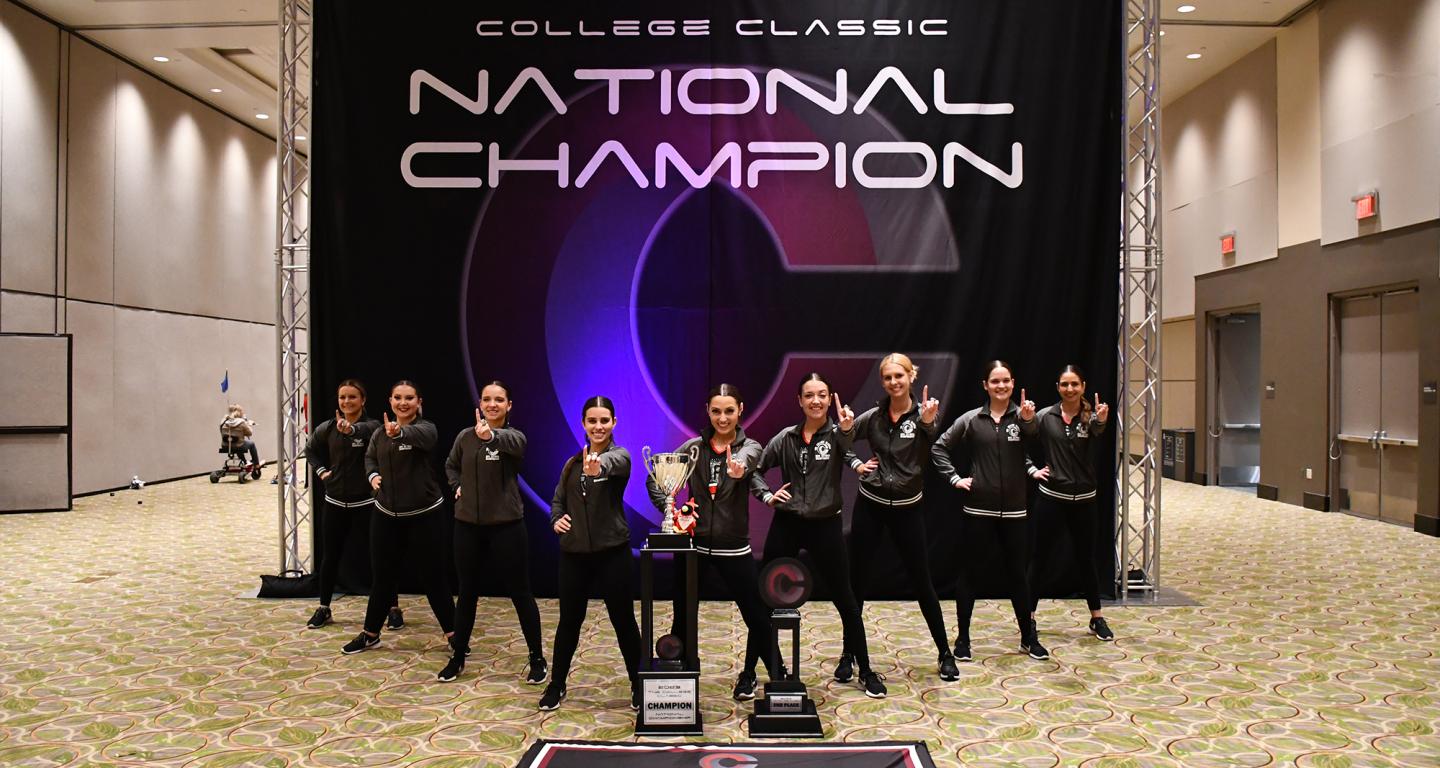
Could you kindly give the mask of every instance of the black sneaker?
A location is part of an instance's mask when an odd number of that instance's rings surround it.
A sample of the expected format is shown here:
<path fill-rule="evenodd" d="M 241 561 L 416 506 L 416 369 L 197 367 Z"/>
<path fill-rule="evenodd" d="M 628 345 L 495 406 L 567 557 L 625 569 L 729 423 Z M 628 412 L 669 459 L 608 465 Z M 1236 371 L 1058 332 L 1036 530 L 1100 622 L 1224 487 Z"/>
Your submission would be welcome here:
<path fill-rule="evenodd" d="M 737 678 L 732 695 L 735 701 L 742 701 L 753 700 L 756 695 L 757 677 L 754 671 L 747 670 L 741 672 Z"/>
<path fill-rule="evenodd" d="M 940 654 L 939 661 L 939 675 L 942 680 L 947 681 L 954 681 L 958 679 L 959 675 L 955 657 L 949 653 Z"/>
<path fill-rule="evenodd" d="M 873 671 L 865 671 L 860 673 L 860 683 L 868 697 L 879 699 L 886 698 L 888 691 L 883 682 L 884 678 L 883 676 Z"/>
<path fill-rule="evenodd" d="M 441 682 L 450 682 L 456 680 L 463 671 L 465 664 L 465 658 L 463 654 L 454 654 L 447 664 L 437 675 L 437 680 Z"/>
<path fill-rule="evenodd" d="M 398 606 L 390 609 L 387 619 L 387 627 L 392 630 L 397 630 L 403 628 L 405 624 L 403 612 Z"/>
<path fill-rule="evenodd" d="M 552 682 L 545 690 L 539 702 L 538 707 L 539 711 L 552 711 L 559 708 L 561 701 L 566 697 L 566 687 L 564 683 L 556 682 Z"/>
<path fill-rule="evenodd" d="M 524 682 L 528 685 L 537 685 L 546 681 L 548 677 L 548 669 L 547 664 L 543 656 L 540 655 L 530 656 L 528 663 L 528 670 Z"/>
<path fill-rule="evenodd" d="M 839 659 L 833 673 L 833 677 L 835 681 L 843 683 L 849 682 L 853 677 L 853 656 L 845 652 Z"/>
<path fill-rule="evenodd" d="M 307 628 L 314 629 L 320 628 L 328 624 L 332 623 L 332 614 L 331 609 L 327 606 L 320 606 L 315 611 L 307 623 Z"/>
<path fill-rule="evenodd" d="M 1092 617 L 1089 623 L 1089 631 L 1102 641 L 1114 641 L 1114 635 L 1103 617 Z"/>
<path fill-rule="evenodd" d="M 957 641 L 954 650 L 953 656 L 955 661 L 960 662 L 971 662 L 973 659 L 971 648 L 971 643 L 967 640 L 963 641 Z"/>
<path fill-rule="evenodd" d="M 631 681 L 631 688 L 630 709 L 638 711 L 641 704 L 641 695 L 642 691 L 641 684 L 637 681 Z"/>
<path fill-rule="evenodd" d="M 379 635 L 370 635 L 363 631 L 352 640 L 342 647 L 342 653 L 348 655 L 358 653 L 379 645 L 380 641 Z"/>
<path fill-rule="evenodd" d="M 1032 659 L 1041 660 L 1046 660 L 1050 658 L 1048 650 L 1036 639 L 1022 640 L 1020 646 L 1020 650 L 1028 654 Z"/>

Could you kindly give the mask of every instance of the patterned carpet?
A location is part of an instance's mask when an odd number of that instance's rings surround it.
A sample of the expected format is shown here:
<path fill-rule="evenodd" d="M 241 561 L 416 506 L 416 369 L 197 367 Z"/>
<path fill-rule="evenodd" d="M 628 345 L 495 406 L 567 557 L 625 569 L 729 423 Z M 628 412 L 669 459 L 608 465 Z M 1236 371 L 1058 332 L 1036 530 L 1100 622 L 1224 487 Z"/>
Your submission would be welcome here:
<path fill-rule="evenodd" d="M 0 516 L 0 535 L 8 554 L 0 566 L 0 765 L 373 766 L 510 766 L 534 738 L 630 739 L 633 717 L 608 628 L 594 605 L 565 705 L 553 714 L 535 711 L 539 690 L 520 683 L 525 651 L 507 601 L 487 600 L 480 615 L 500 617 L 475 640 L 470 665 L 456 684 L 434 682 L 447 650 L 421 598 L 404 598 L 409 624 L 370 652 L 342 658 L 337 648 L 357 631 L 362 599 L 336 601 L 337 626 L 305 631 L 310 603 L 240 599 L 276 561 L 273 485 L 212 485 L 202 478 L 78 500 L 72 513 Z M 918 610 L 908 604 L 869 603 L 868 626 L 893 628 L 871 639 L 871 652 L 891 689 L 889 700 L 870 701 L 853 685 L 819 682 L 835 643 L 814 641 L 805 663 L 830 739 L 924 739 L 939 765 L 1115 766 L 1296 765 L 1307 766 L 1440 765 L 1440 604 L 1435 587 L 1440 541 L 1386 525 L 1261 501 L 1238 493 L 1166 482 L 1164 582 L 1199 600 L 1203 607 L 1108 609 L 1118 642 L 1104 645 L 1084 632 L 1084 605 L 1043 603 L 1040 623 L 1054 659 L 1038 663 L 1016 653 L 1005 606 L 988 602 L 976 611 L 975 660 L 955 683 L 940 682 Z M 741 645 L 734 607 L 707 603 L 703 609 L 705 672 L 702 682 L 707 741 L 745 740 L 744 711 L 728 698 Z M 828 605 L 806 611 L 809 639 L 839 637 L 838 619 Z M 554 601 L 541 601 L 548 649 L 556 618 Z"/>

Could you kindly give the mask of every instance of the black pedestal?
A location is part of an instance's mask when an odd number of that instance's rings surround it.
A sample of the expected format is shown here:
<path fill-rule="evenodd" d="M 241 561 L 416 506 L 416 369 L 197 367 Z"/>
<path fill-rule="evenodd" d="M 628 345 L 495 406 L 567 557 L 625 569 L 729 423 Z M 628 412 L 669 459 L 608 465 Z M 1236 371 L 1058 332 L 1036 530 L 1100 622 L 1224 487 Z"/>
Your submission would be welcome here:
<path fill-rule="evenodd" d="M 699 704 L 698 621 L 698 581 L 693 539 L 690 535 L 651 533 L 641 553 L 641 636 L 643 655 L 639 671 L 641 694 L 635 729 L 636 735 L 702 735 L 703 726 Z M 684 637 L 680 638 L 683 648 L 678 659 L 658 659 L 655 653 L 653 559 L 656 553 L 669 553 L 685 561 Z"/>
<path fill-rule="evenodd" d="M 789 630 L 791 634 L 791 660 L 784 679 L 768 683 L 764 686 L 765 698 L 756 700 L 754 713 L 747 718 L 751 738 L 823 738 L 823 728 L 813 701 L 809 699 L 806 686 L 800 679 L 799 611 L 794 609 L 774 609 L 770 620 L 774 632 Z M 772 649 L 772 653 L 779 656 L 778 643 Z M 779 659 L 775 658 L 773 668 L 779 668 Z"/>

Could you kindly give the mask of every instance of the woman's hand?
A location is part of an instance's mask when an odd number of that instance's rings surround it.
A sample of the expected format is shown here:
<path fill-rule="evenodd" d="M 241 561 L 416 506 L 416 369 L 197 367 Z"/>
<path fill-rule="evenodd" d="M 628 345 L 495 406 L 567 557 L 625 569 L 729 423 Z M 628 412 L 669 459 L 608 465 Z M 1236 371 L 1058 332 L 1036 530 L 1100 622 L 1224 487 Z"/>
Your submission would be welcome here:
<path fill-rule="evenodd" d="M 462 493 L 462 488 L 457 486 L 454 496 L 455 500 L 460 500 Z"/>
<path fill-rule="evenodd" d="M 1101 402 L 1099 393 L 1095 393 L 1095 413 L 1098 420 L 1102 423 L 1107 423 L 1110 412 L 1110 405 Z"/>
<path fill-rule="evenodd" d="M 922 394 L 920 410 L 920 420 L 926 424 L 933 424 L 938 415 L 940 403 L 937 399 L 933 399 L 928 396 L 928 384 L 922 388 Z"/>
<path fill-rule="evenodd" d="M 853 412 L 848 406 L 844 406 L 838 393 L 832 394 L 836 409 L 838 426 L 842 432 L 849 432 L 853 428 L 855 416 Z"/>
<path fill-rule="evenodd" d="M 863 477 L 878 468 L 878 457 L 871 457 L 870 459 L 859 466 L 855 468 L 855 470 L 859 476 Z"/>
<path fill-rule="evenodd" d="M 401 427 L 398 422 L 393 422 L 389 419 L 388 412 L 381 412 L 384 419 L 383 426 L 388 437 L 393 438 L 397 437 L 400 433 Z"/>
<path fill-rule="evenodd" d="M 334 421 L 336 429 L 343 434 L 351 434 L 353 431 L 353 426 L 349 421 L 345 419 L 341 412 L 337 410 L 335 414 L 335 421 Z"/>
<path fill-rule="evenodd" d="M 553 530 L 558 534 L 564 534 L 571 530 L 571 519 L 569 515 L 565 514 L 555 521 L 553 525 Z"/>
<path fill-rule="evenodd" d="M 487 420 L 483 417 L 479 408 L 475 408 L 475 415 L 476 423 L 474 429 L 476 435 L 480 440 L 489 442 L 493 435 L 493 431 Z"/>
<path fill-rule="evenodd" d="M 378 491 L 382 484 L 382 478 L 380 475 L 376 475 L 371 478 L 370 483 L 373 491 Z"/>
<path fill-rule="evenodd" d="M 971 490 L 973 482 L 973 477 L 966 477 L 964 478 L 958 478 L 952 481 L 952 485 L 957 488 L 967 491 Z"/>
<path fill-rule="evenodd" d="M 1047 482 L 1050 478 L 1050 468 L 1047 466 L 1035 471 L 1032 476 L 1037 480 L 1044 482 Z"/>
<path fill-rule="evenodd" d="M 319 478 L 323 481 L 327 481 L 331 476 L 333 472 L 329 470 L 325 470 L 319 474 Z"/>
<path fill-rule="evenodd" d="M 599 453 L 587 452 L 583 461 L 582 471 L 586 476 L 593 477 L 598 477 L 601 472 L 600 457 Z M 585 450 L 588 450 L 588 445 Z"/>
<path fill-rule="evenodd" d="M 787 482 L 774 492 L 770 499 L 766 502 L 769 506 L 774 507 L 778 504 L 787 502 L 791 500 L 791 494 L 786 490 L 791 484 Z"/>
<path fill-rule="evenodd" d="M 726 458 L 727 472 L 728 476 L 734 479 L 741 479 L 745 476 L 746 468 L 743 462 L 735 460 L 732 456 L 731 446 L 727 446 L 725 454 Z"/>
<path fill-rule="evenodd" d="M 1021 403 L 1019 410 L 1019 415 L 1021 420 L 1027 422 L 1032 421 L 1035 415 L 1036 409 L 1035 403 L 1027 399 L 1023 388 L 1020 395 Z"/>

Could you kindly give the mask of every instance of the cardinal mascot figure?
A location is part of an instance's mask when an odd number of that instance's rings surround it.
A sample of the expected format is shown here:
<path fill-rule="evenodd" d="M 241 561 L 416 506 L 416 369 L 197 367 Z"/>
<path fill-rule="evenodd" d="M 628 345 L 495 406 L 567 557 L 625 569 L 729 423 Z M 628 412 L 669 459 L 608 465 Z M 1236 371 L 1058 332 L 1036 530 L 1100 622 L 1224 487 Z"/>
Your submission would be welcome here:
<path fill-rule="evenodd" d="M 698 505 L 694 499 L 690 499 L 680 508 L 676 511 L 675 524 L 676 532 L 692 536 L 695 536 L 695 528 L 698 516 Z"/>

